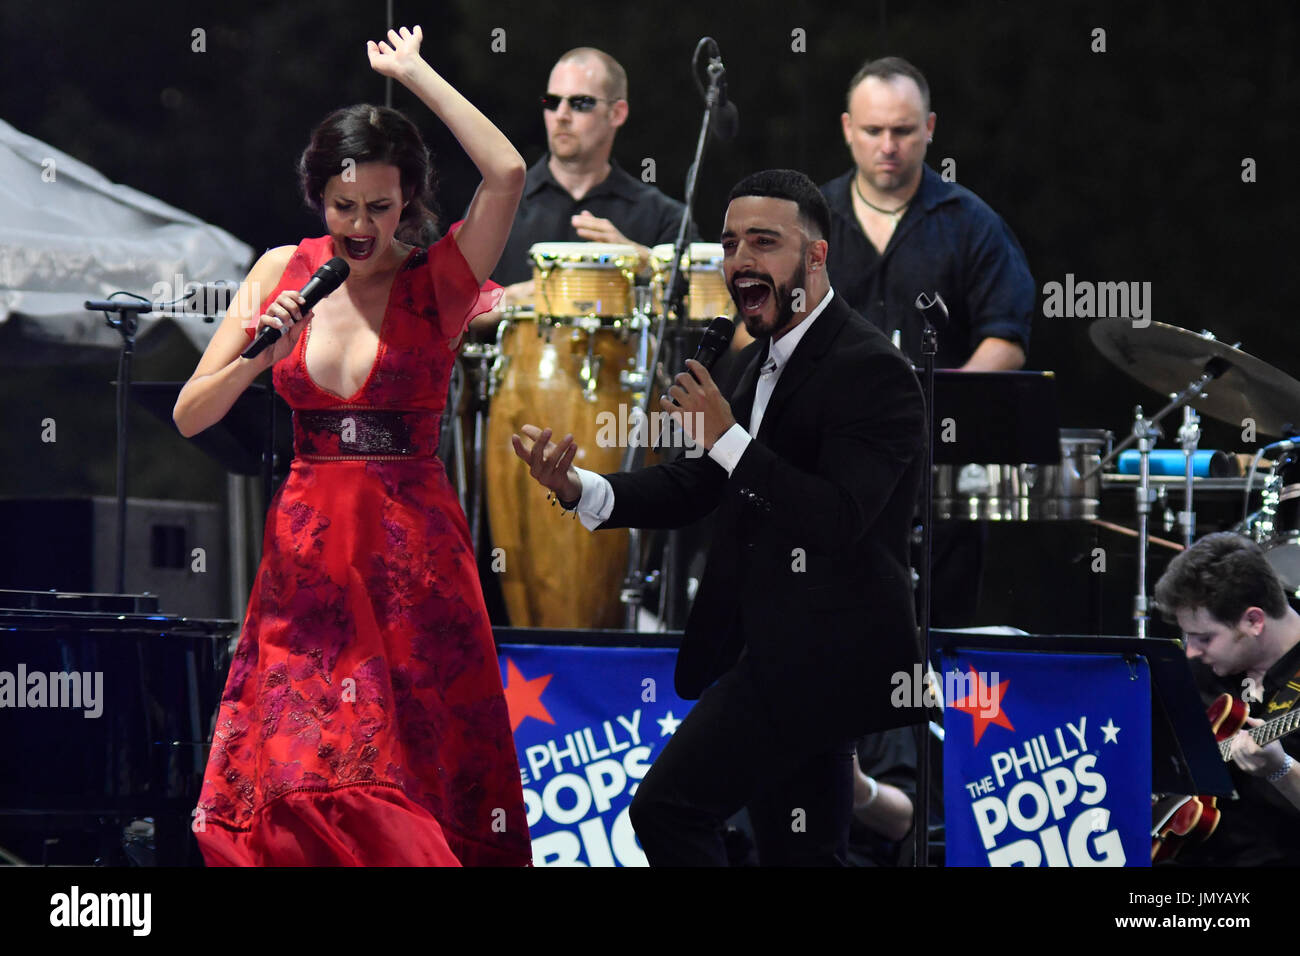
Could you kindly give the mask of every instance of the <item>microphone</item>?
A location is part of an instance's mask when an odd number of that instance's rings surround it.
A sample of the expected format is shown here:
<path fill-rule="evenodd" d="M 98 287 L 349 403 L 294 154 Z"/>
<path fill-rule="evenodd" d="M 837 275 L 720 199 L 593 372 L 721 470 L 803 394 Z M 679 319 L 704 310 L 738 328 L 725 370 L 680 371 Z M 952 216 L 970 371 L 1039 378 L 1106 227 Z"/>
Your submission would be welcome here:
<path fill-rule="evenodd" d="M 703 335 L 694 358 L 710 372 L 718 359 L 728 348 L 735 331 L 735 323 L 728 316 L 716 316 L 710 323 Z"/>
<path fill-rule="evenodd" d="M 726 316 L 716 316 L 705 329 L 698 347 L 694 359 L 711 372 L 719 357 L 728 349 L 736 327 L 732 319 Z M 677 401 L 669 396 L 674 405 L 680 405 Z"/>
<path fill-rule="evenodd" d="M 714 110 L 710 118 L 710 130 L 719 141 L 727 142 L 735 138 L 739 125 L 738 109 L 735 104 L 729 101 L 727 90 L 726 69 L 722 61 L 717 43 L 710 37 L 706 37 L 709 49 L 710 61 L 707 68 L 712 85 L 716 86 L 718 96 Z"/>
<path fill-rule="evenodd" d="M 342 257 L 334 257 L 318 269 L 299 292 L 305 300 L 300 307 L 303 313 L 309 312 L 319 301 L 336 290 L 348 276 L 350 268 Z M 252 359 L 281 338 L 281 330 L 273 327 L 264 327 L 257 338 L 242 354 L 243 358 Z"/>
<path fill-rule="evenodd" d="M 726 316 L 717 316 L 710 322 L 701 339 L 694 358 L 710 372 L 721 355 L 728 349 L 736 327 L 732 319 Z M 661 449 L 657 440 L 654 447 L 655 453 Z M 669 396 L 671 402 L 676 406 L 681 404 Z"/>

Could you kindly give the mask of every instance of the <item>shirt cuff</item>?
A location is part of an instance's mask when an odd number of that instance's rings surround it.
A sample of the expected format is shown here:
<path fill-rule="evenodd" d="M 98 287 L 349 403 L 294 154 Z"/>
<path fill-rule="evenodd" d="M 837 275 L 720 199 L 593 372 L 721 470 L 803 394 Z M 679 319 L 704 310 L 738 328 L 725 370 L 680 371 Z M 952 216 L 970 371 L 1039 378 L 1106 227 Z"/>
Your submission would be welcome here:
<path fill-rule="evenodd" d="M 614 505 L 614 495 L 612 486 L 601 474 L 574 466 L 582 484 L 582 492 L 576 509 L 579 520 L 589 531 L 593 531 L 610 518 Z"/>
<path fill-rule="evenodd" d="M 734 423 L 714 444 L 708 452 L 709 457 L 724 468 L 730 476 L 751 441 L 751 437 L 738 423 Z"/>

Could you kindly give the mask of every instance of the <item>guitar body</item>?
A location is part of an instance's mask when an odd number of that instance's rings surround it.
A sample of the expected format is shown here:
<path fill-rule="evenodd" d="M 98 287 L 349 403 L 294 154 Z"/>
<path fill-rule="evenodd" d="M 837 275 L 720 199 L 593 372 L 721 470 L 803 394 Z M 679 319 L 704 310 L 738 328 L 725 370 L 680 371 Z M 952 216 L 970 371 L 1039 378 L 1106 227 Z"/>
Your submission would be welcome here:
<path fill-rule="evenodd" d="M 1153 834 L 1151 863 L 1155 864 L 1173 859 L 1185 844 L 1202 842 L 1213 834 L 1220 820 L 1221 812 L 1217 807 L 1217 797 L 1170 795 L 1152 803 L 1157 825 Z"/>
<path fill-rule="evenodd" d="M 1216 797 L 1173 795 L 1152 803 L 1156 821 L 1152 843 L 1152 864 L 1173 859 L 1184 845 L 1202 842 L 1210 837 L 1217 827 L 1221 816 Z M 1214 701 L 1206 711 L 1216 741 L 1221 742 L 1229 739 L 1244 727 L 1248 712 L 1246 702 L 1224 693 Z"/>
<path fill-rule="evenodd" d="M 1222 694 L 1206 710 L 1216 741 L 1221 742 L 1231 737 L 1244 727 L 1248 712 L 1246 703 L 1228 694 Z"/>

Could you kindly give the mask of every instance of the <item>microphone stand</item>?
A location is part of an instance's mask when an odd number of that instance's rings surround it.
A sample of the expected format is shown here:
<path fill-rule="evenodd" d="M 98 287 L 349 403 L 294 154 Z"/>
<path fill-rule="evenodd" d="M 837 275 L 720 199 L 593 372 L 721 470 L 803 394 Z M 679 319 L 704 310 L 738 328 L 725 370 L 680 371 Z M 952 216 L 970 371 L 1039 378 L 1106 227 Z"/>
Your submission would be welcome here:
<path fill-rule="evenodd" d="M 648 407 L 664 341 L 666 322 L 670 313 L 681 318 L 683 292 L 679 288 L 680 263 L 686 248 L 688 230 L 695 199 L 698 175 L 714 113 L 718 105 L 723 68 L 720 58 L 713 57 L 708 65 L 709 85 L 705 95 L 705 109 L 698 136 L 694 159 L 688 170 L 683 212 L 674 246 L 668 283 L 665 289 L 664 306 L 654 326 L 653 347 L 649 365 L 621 376 L 623 383 L 632 387 L 638 398 L 632 413 L 638 421 L 648 421 Z M 625 607 L 625 628 L 636 631 L 647 579 L 642 570 L 641 529 L 629 528 L 627 570 L 620 598 Z M 623 458 L 621 471 L 632 471 L 644 464 L 644 449 L 639 442 L 630 441 Z M 701 51 L 711 39 L 706 37 L 700 40 L 693 56 L 693 64 L 698 62 Z M 671 555 L 677 532 L 670 531 L 664 553 Z M 652 429 L 646 428 L 647 440 Z"/>
<path fill-rule="evenodd" d="M 104 311 L 107 324 L 118 332 L 122 339 L 122 349 L 119 356 L 115 398 L 116 434 L 116 494 L 115 593 L 125 594 L 125 549 L 128 451 L 128 401 L 131 370 L 140 315 L 154 311 L 154 303 L 139 298 L 118 300 L 88 300 L 83 304 L 87 311 Z"/>
<path fill-rule="evenodd" d="M 156 312 L 164 315 L 187 295 L 170 302 L 154 303 L 137 296 L 129 299 L 85 300 L 84 305 L 85 310 L 104 312 L 106 324 L 118 332 L 122 339 L 122 348 L 119 357 L 115 396 L 116 440 L 116 500 L 115 593 L 125 594 L 125 545 L 128 477 L 129 389 L 133 359 L 140 315 Z"/>
<path fill-rule="evenodd" d="M 922 654 L 922 678 L 930 686 L 931 658 L 931 580 L 933 517 L 933 469 L 935 430 L 935 365 L 937 353 L 937 330 L 930 315 L 941 315 L 946 323 L 948 311 L 942 297 L 936 292 L 931 300 L 922 292 L 914 302 L 924 324 L 922 338 L 923 394 L 928 423 L 924 455 L 922 517 L 922 544 L 919 574 L 919 629 Z M 918 771 L 913 833 L 913 867 L 929 866 L 929 823 L 931 770 L 930 755 L 930 721 L 928 715 L 915 729 L 917 748 Z M 922 694 L 923 703 L 929 696 Z"/>

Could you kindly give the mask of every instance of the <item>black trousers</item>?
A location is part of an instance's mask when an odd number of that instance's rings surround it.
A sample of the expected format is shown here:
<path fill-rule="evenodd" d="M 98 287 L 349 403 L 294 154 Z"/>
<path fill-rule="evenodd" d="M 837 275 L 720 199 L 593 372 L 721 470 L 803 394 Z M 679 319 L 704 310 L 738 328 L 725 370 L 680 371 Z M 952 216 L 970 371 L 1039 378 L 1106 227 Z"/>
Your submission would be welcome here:
<path fill-rule="evenodd" d="M 852 809 L 852 739 L 830 745 L 802 744 L 781 732 L 755 685 L 748 660 L 744 657 L 700 697 L 641 781 L 629 809 L 633 826 L 651 866 L 727 866 L 723 835 L 725 821 L 744 806 L 749 811 L 761 866 L 847 865 L 847 841 Z"/>

